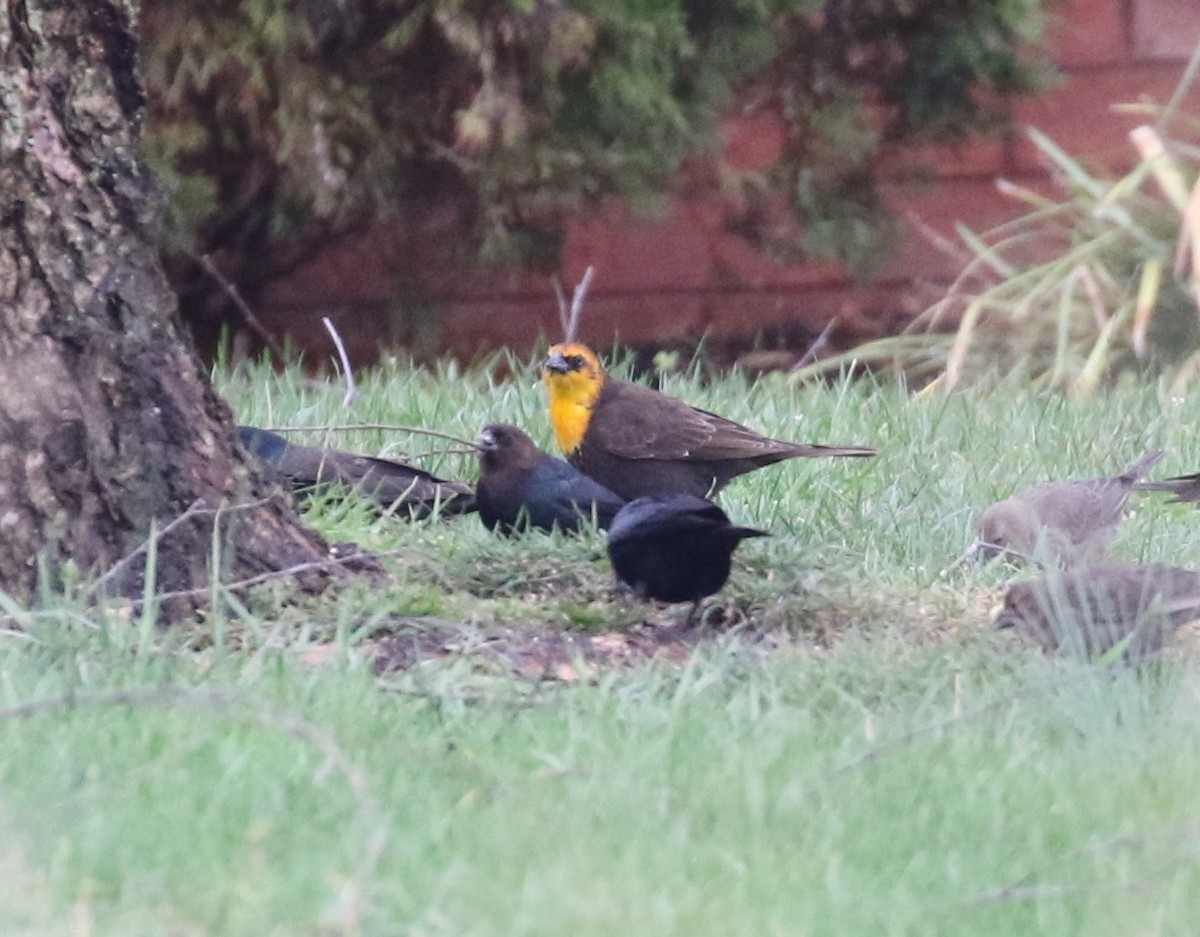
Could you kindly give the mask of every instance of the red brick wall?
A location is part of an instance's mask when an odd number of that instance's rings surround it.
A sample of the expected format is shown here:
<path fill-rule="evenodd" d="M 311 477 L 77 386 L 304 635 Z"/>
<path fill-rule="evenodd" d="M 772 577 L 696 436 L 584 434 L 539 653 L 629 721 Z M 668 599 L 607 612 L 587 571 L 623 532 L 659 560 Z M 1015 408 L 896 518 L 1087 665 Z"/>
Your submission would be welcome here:
<path fill-rule="evenodd" d="M 1001 176 L 1034 187 L 1048 186 L 1047 170 L 1023 131 L 1036 126 L 1070 154 L 1090 165 L 1119 169 L 1133 160 L 1127 132 L 1148 116 L 1112 110 L 1117 103 L 1166 102 L 1181 76 L 1183 64 L 1200 38 L 1200 0 L 1068 0 L 1051 32 L 1052 55 L 1066 73 L 1063 81 L 1036 98 L 1014 103 L 1014 131 L 943 150 L 903 150 L 888 155 L 882 192 L 902 228 L 892 251 L 867 282 L 856 282 L 834 263 L 778 265 L 725 226 L 738 207 L 716 193 L 674 196 L 656 218 L 636 218 L 619 202 L 608 203 L 569 226 L 562 256 L 562 279 L 573 284 L 589 263 L 597 268 L 580 338 L 603 347 L 617 337 L 633 345 L 772 334 L 796 354 L 834 318 L 833 344 L 843 346 L 896 330 L 937 297 L 962 264 L 945 246 L 956 243 L 956 221 L 980 232 L 1019 213 L 1021 207 L 998 193 L 994 180 Z M 471 354 L 507 345 L 526 353 L 542 334 L 559 336 L 551 289 L 543 276 L 482 270 L 461 246 L 460 223 L 451 206 L 409 212 L 396 222 L 339 242 L 285 281 L 275 284 L 261 301 L 259 314 L 271 328 L 285 328 L 318 356 L 330 350 L 318 317 L 331 313 L 350 344 L 354 362 L 371 360 L 379 334 L 422 349 Z M 725 170 L 754 172 L 768 167 L 779 156 L 783 131 L 766 116 L 727 120 L 723 126 Z M 434 310 L 425 322 L 412 320 L 414 304 Z M 1200 114 L 1200 93 L 1192 93 L 1189 111 Z"/>

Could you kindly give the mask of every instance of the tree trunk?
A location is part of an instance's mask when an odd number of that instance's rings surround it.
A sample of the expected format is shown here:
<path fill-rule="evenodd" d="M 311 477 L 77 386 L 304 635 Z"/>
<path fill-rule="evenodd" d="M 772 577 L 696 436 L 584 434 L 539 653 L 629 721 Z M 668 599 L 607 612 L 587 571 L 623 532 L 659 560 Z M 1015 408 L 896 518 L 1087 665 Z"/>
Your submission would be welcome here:
<path fill-rule="evenodd" d="M 162 206 L 162 192 L 137 151 L 144 96 L 135 70 L 137 9 L 133 0 L 9 0 L 0 21 L 0 440 L 0 589 L 25 601 L 35 594 L 40 574 L 53 578 L 68 560 L 86 572 L 112 571 L 105 583 L 127 595 L 139 594 L 145 573 L 144 555 L 136 555 L 157 522 L 155 575 L 159 591 L 193 590 L 208 582 L 216 508 L 223 508 L 219 525 L 224 575 L 241 578 L 323 559 L 328 553 L 321 539 L 301 525 L 287 497 L 241 460 L 228 407 L 214 392 L 180 324 L 177 306 L 161 269 L 153 234 Z"/>

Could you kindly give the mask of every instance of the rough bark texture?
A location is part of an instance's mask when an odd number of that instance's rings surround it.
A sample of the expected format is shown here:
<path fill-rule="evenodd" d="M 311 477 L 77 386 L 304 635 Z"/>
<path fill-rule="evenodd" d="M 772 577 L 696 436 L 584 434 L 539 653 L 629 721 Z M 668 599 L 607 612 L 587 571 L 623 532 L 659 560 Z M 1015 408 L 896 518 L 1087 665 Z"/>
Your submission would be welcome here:
<path fill-rule="evenodd" d="M 243 506 L 221 515 L 224 575 L 239 578 L 326 557 L 325 545 L 299 523 L 286 496 L 240 461 L 228 408 L 214 392 L 179 324 L 176 301 L 163 276 L 152 236 L 162 206 L 161 191 L 136 150 L 144 101 L 135 69 L 136 4 L 128 0 L 8 0 L 0 21 L 0 536 L 0 589 L 25 599 L 34 593 L 41 565 L 52 576 L 68 558 L 85 571 L 109 570 L 146 540 L 155 521 L 160 529 L 201 500 L 206 508 Z M 156 579 L 160 590 L 187 590 L 207 583 L 215 513 L 199 510 L 157 541 Z M 145 570 L 140 562 L 125 563 L 109 581 L 119 592 L 137 593 Z"/>

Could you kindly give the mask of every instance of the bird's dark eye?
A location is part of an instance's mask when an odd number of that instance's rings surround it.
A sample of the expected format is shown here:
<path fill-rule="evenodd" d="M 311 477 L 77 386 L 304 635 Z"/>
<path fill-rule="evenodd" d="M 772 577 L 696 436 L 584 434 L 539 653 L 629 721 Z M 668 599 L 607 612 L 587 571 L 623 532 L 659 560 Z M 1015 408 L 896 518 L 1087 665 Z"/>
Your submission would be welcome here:
<path fill-rule="evenodd" d="M 570 355 L 565 358 L 567 364 L 571 370 L 582 370 L 584 366 L 584 357 L 577 355 Z"/>

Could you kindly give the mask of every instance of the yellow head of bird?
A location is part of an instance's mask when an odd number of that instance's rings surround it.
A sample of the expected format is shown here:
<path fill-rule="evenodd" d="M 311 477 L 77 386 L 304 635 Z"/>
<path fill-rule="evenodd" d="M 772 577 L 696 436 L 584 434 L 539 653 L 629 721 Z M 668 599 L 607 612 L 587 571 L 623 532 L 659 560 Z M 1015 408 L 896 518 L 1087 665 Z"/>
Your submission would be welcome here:
<path fill-rule="evenodd" d="M 564 343 L 552 346 L 541 366 L 541 373 L 548 392 L 551 423 L 560 449 L 569 456 L 579 447 L 586 432 L 593 408 L 604 385 L 605 373 L 597 355 L 588 347 L 575 343 Z"/>

